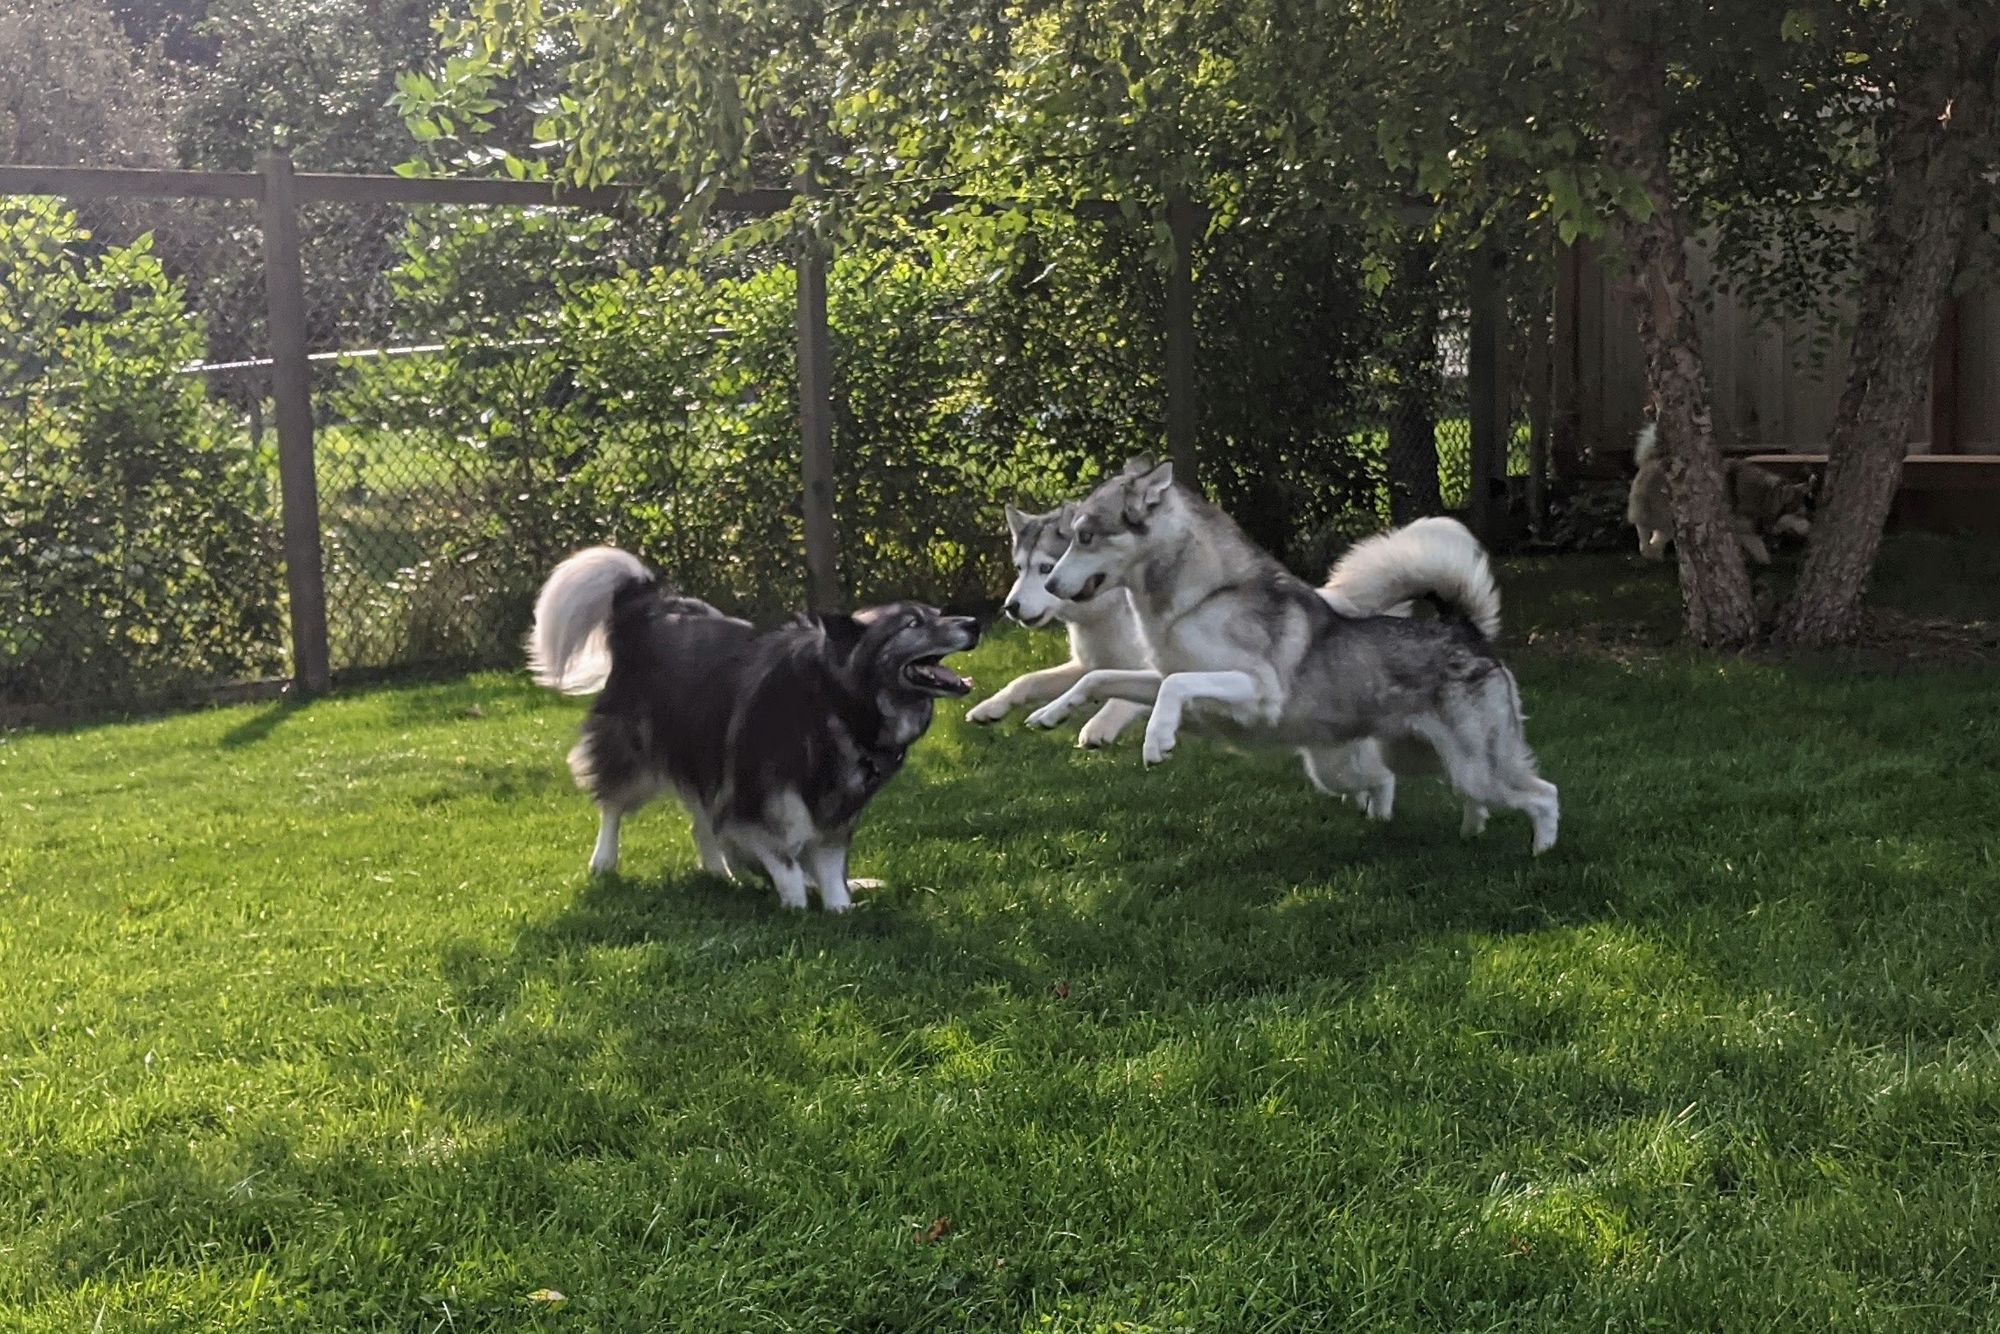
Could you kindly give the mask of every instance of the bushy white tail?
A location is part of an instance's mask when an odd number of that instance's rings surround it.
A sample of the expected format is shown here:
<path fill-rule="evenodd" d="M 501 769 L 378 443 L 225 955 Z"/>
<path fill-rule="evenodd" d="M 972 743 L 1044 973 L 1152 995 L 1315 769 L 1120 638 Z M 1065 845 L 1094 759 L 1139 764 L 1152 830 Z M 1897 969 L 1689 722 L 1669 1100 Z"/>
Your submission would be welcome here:
<path fill-rule="evenodd" d="M 1497 636 L 1500 628 L 1500 598 L 1486 552 L 1472 533 L 1456 520 L 1442 516 L 1419 519 L 1403 527 L 1365 539 L 1348 550 L 1334 566 L 1319 594 L 1338 612 L 1346 616 L 1410 615 L 1414 598 L 1434 596 L 1463 615 L 1489 640 Z"/>
<path fill-rule="evenodd" d="M 1637 434 L 1634 456 L 1635 465 L 1643 466 L 1658 449 L 1659 441 L 1658 424 L 1654 421 L 1646 421 Z"/>
<path fill-rule="evenodd" d="M 614 596 L 629 582 L 650 580 L 650 572 L 635 556 L 607 545 L 579 551 L 560 563 L 542 586 L 536 602 L 533 627 L 527 641 L 528 666 L 538 684 L 572 695 L 592 694 L 602 688 L 611 670 L 608 631 Z"/>

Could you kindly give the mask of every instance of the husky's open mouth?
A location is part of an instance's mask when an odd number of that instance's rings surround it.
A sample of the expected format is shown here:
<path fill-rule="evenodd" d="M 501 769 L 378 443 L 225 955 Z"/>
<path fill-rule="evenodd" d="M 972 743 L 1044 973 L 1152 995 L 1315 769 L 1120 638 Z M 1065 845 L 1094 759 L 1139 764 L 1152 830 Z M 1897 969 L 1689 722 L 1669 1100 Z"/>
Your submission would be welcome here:
<path fill-rule="evenodd" d="M 965 695 L 974 687 L 971 681 L 943 665 L 940 659 L 945 655 L 939 654 L 914 660 L 904 665 L 901 675 L 907 683 L 925 692 L 942 695 Z"/>
<path fill-rule="evenodd" d="M 1101 589 L 1106 581 L 1106 574 L 1100 570 L 1089 577 L 1071 600 L 1080 603 L 1090 601 Z"/>

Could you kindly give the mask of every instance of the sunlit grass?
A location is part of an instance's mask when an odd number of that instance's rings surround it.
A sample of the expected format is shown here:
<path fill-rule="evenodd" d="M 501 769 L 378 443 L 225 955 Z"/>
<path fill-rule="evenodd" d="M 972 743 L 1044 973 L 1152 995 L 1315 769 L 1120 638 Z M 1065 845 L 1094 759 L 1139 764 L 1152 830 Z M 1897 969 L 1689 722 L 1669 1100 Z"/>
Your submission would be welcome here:
<path fill-rule="evenodd" d="M 0 1320 L 18 1329 L 996 1329 L 1981 1328 L 2000 1320 L 2000 835 L 1992 671 L 1853 673 L 1677 655 L 1637 660 L 1517 652 L 1534 740 L 1566 801 L 1562 844 L 1535 860 L 1518 818 L 1464 843 L 1445 793 L 1416 783 L 1386 830 L 1309 791 L 1289 760 L 1191 744 L 1149 773 L 1134 750 L 1080 755 L 1060 738 L 963 726 L 953 705 L 864 826 L 854 870 L 888 882 L 848 920 L 781 915 L 768 891 L 700 878 L 680 818 L 664 806 L 631 823 L 624 878 L 584 880 L 593 817 L 561 767 L 579 709 L 501 677 L 0 741 Z M 1059 649 L 1059 639 L 1003 634 L 972 661 L 984 689 Z M 1653 615 L 1652 572 L 1605 564 L 1605 604 Z M 1558 619 L 1522 571 L 1515 627 Z"/>

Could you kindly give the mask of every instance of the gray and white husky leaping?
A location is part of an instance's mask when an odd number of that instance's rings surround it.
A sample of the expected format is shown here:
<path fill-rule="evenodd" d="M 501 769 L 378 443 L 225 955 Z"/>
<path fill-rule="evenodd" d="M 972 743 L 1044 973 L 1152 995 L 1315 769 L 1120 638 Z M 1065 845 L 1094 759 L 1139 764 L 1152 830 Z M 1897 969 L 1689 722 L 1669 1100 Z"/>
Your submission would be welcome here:
<path fill-rule="evenodd" d="M 969 722 L 997 723 L 1016 708 L 1047 703 L 1076 684 L 1086 672 L 1097 669 L 1150 669 L 1154 665 L 1126 588 L 1082 602 L 1060 599 L 1048 591 L 1045 582 L 1071 541 L 1074 502 L 1035 515 L 1006 506 L 1016 577 L 1005 598 L 1005 613 L 1030 629 L 1060 623 L 1067 629 L 1071 658 L 1060 665 L 1023 674 L 966 713 Z M 1320 595 L 1345 616 L 1411 615 L 1415 600 L 1429 597 L 1477 607 L 1481 630 L 1490 638 L 1498 632 L 1498 596 L 1481 545 L 1461 523 L 1447 517 L 1430 517 L 1360 541 L 1334 566 Z M 1379 746 L 1358 741 L 1346 763 L 1321 762 L 1321 784 L 1339 795 L 1352 795 L 1366 812 L 1389 818 L 1396 773 L 1387 771 Z M 1148 707 L 1127 700 L 1111 698 L 1079 729 L 1078 747 L 1095 748 L 1111 744 Z M 1140 457 L 1126 466 L 1134 476 L 1153 467 L 1152 459 Z M 1436 769 L 1419 761 L 1417 770 Z"/>
<path fill-rule="evenodd" d="M 1396 771 L 1429 750 L 1465 803 L 1467 831 L 1477 831 L 1491 807 L 1521 809 L 1532 820 L 1534 852 L 1554 846 L 1559 818 L 1558 789 L 1539 776 L 1525 736 L 1517 684 L 1490 649 L 1498 623 L 1498 598 L 1484 552 L 1433 522 L 1412 547 L 1424 552 L 1422 572 L 1381 557 L 1399 535 L 1389 534 L 1350 553 L 1349 587 L 1370 590 L 1367 604 L 1339 587 L 1315 590 L 1253 544 L 1225 514 L 1174 481 L 1170 462 L 1143 472 L 1128 471 L 1098 487 L 1073 510 L 1071 543 L 1045 580 L 1049 594 L 1082 604 L 1125 589 L 1152 659 L 1151 668 L 1092 670 L 1028 719 L 1030 726 L 1055 726 L 1086 701 L 1120 699 L 1152 706 L 1142 755 L 1149 765 L 1166 759 L 1190 710 L 1203 727 L 1248 743 L 1298 748 L 1314 783 L 1330 791 L 1371 785 L 1369 813 L 1388 817 Z M 1424 594 L 1437 600 L 1445 614 L 1434 620 L 1352 613 L 1365 606 L 1396 606 Z"/>
<path fill-rule="evenodd" d="M 1071 658 L 1061 665 L 1020 675 L 966 713 L 968 721 L 985 724 L 1000 721 L 1014 708 L 1045 703 L 1075 685 L 1088 670 L 1108 668 L 1147 669 L 1152 663 L 1127 593 L 1123 590 L 1081 604 L 1055 597 L 1046 589 L 1046 579 L 1069 544 L 1071 503 L 1042 514 L 1029 514 L 1006 506 L 1016 577 L 1003 606 L 1008 615 L 1031 629 L 1060 621 L 1068 630 Z M 1115 698 L 1106 702 L 1080 729 L 1077 745 L 1088 749 L 1111 744 L 1132 721 L 1147 714 L 1146 706 Z"/>

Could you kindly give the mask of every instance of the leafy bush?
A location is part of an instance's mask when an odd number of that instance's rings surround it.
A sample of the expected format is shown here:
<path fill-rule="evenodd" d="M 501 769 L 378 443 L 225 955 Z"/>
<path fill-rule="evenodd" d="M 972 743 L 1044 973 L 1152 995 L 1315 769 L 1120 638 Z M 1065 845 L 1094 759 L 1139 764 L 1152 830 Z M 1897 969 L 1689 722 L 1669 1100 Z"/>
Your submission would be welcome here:
<path fill-rule="evenodd" d="M 87 257 L 74 216 L 45 201 L 0 200 L 0 457 L 0 671 L 0 702 L 17 703 L 138 698 L 274 669 L 279 665 L 279 570 L 268 468 L 207 412 L 200 380 L 175 372 L 202 357 L 203 333 L 144 239 Z"/>
<path fill-rule="evenodd" d="M 684 589 L 743 610 L 777 611 L 802 601 L 804 560 L 799 498 L 795 274 L 781 251 L 708 252 L 702 265 L 641 268 L 606 263 L 605 224 L 537 210 L 420 223 L 396 282 L 411 336 L 443 334 L 449 349 L 437 358 L 365 365 L 348 373 L 338 413 L 398 443 L 400 484 L 356 489 L 363 505 L 330 521 L 336 619 L 343 599 L 394 620 L 381 595 L 390 583 L 425 629 L 400 655 L 476 658 L 511 651 L 548 566 L 578 544 L 611 540 L 647 555 Z M 843 581 L 855 601 L 916 595 L 944 603 L 985 599 L 1005 583 L 1002 502 L 1047 503 L 1076 492 L 1132 452 L 1162 449 L 1161 275 L 1127 230 L 1056 218 L 1014 232 L 956 221 L 909 235 L 902 248 L 844 251 L 831 266 L 829 312 L 834 344 L 836 511 Z M 1201 336 L 1214 390 L 1201 400 L 1209 474 L 1222 498 L 1276 551 L 1316 566 L 1343 536 L 1373 527 L 1380 460 L 1354 424 L 1376 408 L 1355 387 L 1375 313 L 1326 235 L 1277 231 L 1230 239 L 1204 277 Z M 416 537 L 422 494 L 449 496 L 450 519 Z M 383 518 L 397 509 L 400 559 L 384 560 Z"/>

